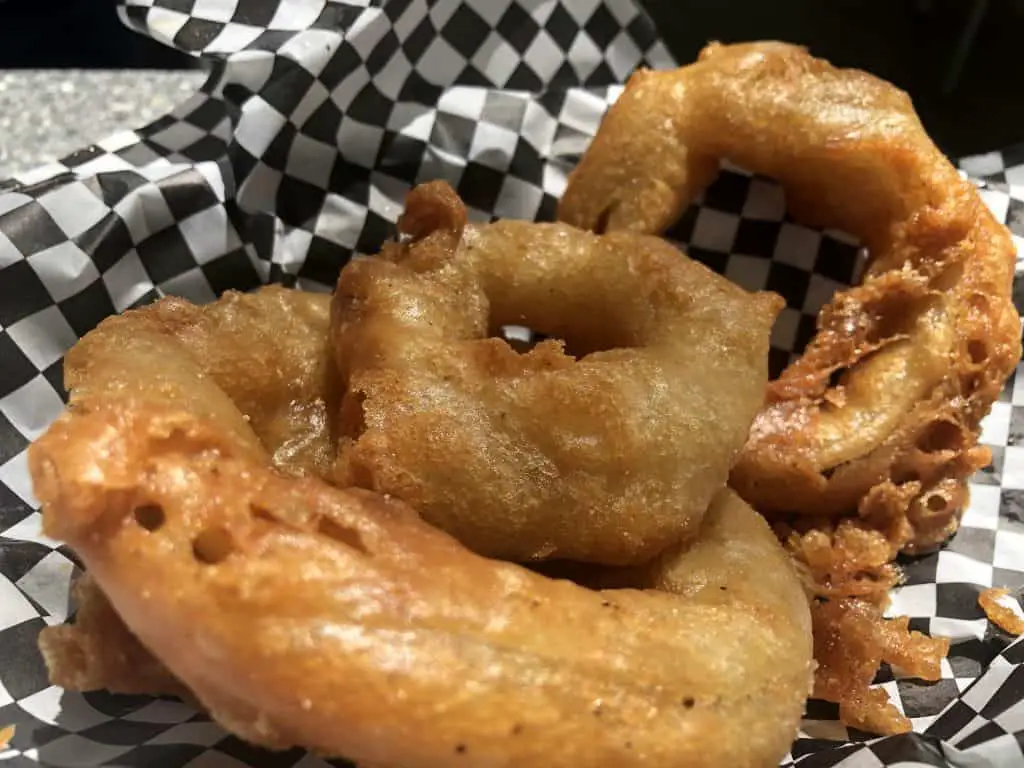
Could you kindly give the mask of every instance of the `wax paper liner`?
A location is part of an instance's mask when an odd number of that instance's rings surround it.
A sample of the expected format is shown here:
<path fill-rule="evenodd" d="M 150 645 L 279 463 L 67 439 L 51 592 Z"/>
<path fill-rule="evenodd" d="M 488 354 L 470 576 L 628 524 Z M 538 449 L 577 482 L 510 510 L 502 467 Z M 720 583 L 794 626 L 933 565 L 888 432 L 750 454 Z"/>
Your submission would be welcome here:
<path fill-rule="evenodd" d="M 0 726 L 15 724 L 17 732 L 0 757 L 5 766 L 319 766 L 324 762 L 297 751 L 273 754 L 244 745 L 180 702 L 100 694 L 69 694 L 49 685 L 35 642 L 39 629 L 69 617 L 69 584 L 77 567 L 73 552 L 42 536 L 26 467 L 25 448 L 62 409 L 61 355 L 103 317 L 171 293 L 208 301 L 227 288 L 248 289 L 270 281 L 327 291 L 353 251 L 374 252 L 389 234 L 411 184 L 447 178 L 477 217 L 551 219 L 566 177 L 629 73 L 637 67 L 674 65 L 648 18 L 629 0 L 441 0 L 389 0 L 375 4 L 305 0 L 128 0 L 119 11 L 138 30 L 207 59 L 213 68 L 207 85 L 172 114 L 0 185 Z M 895 594 L 893 612 L 912 616 L 912 627 L 955 639 L 940 682 L 925 685 L 882 670 L 878 681 L 913 721 L 916 733 L 880 739 L 839 726 L 834 706 L 813 701 L 786 766 L 1024 766 L 1024 648 L 990 627 L 976 604 L 980 588 L 1024 586 L 1024 387 L 1011 380 L 985 423 L 983 441 L 994 449 L 993 464 L 977 478 L 961 531 L 941 552 L 906 563 L 908 583 Z M 859 253 L 849 239 L 800 227 L 785 216 L 781 190 L 770 182 L 728 169 L 671 232 L 696 257 L 748 288 L 777 290 L 789 303 L 773 334 L 772 365 L 777 371 L 812 335 L 816 311 L 834 290 L 855 280 Z M 1024 236 L 1024 148 L 962 161 L 998 217 Z"/>

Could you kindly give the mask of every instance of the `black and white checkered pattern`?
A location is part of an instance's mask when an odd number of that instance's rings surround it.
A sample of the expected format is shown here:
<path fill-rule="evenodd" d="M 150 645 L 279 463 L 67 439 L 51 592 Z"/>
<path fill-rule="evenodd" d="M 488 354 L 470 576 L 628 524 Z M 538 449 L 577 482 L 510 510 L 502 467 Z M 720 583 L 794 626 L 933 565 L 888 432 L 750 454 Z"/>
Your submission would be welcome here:
<path fill-rule="evenodd" d="M 630 0 L 376 0 L 122 0 L 123 19 L 143 32 L 212 61 L 212 77 L 195 97 L 148 127 L 114 136 L 56 163 L 0 184 L 0 724 L 18 728 L 0 763 L 12 766 L 318 766 L 326 763 L 298 752 L 269 755 L 227 735 L 178 701 L 64 692 L 49 685 L 34 641 L 41 627 L 66 620 L 69 585 L 77 566 L 73 553 L 42 535 L 26 468 L 25 448 L 62 409 L 61 358 L 70 345 L 105 316 L 171 293 L 204 302 L 228 288 L 247 289 L 270 281 L 325 291 L 353 251 L 375 251 L 390 233 L 408 188 L 420 181 L 442 177 L 454 184 L 476 218 L 551 219 L 567 175 L 633 68 L 674 64 L 647 19 Z M 987 623 L 976 602 L 979 589 L 995 585 L 1024 591 L 1024 376 L 1016 376 L 985 423 L 983 441 L 993 447 L 994 461 L 975 481 L 971 503 L 958 536 L 939 553 L 905 563 L 908 581 L 895 595 L 892 613 L 911 615 L 913 626 L 955 640 L 940 683 L 923 685 L 883 669 L 878 681 L 914 723 L 916 733 L 880 739 L 839 726 L 833 706 L 811 701 L 804 727 L 785 764 L 806 767 L 1024 765 L 1024 643 L 1013 643 Z M 780 369 L 813 333 L 815 313 L 836 288 L 856 280 L 860 261 L 858 247 L 840 235 L 810 230 L 787 219 L 779 187 L 729 168 L 670 233 L 694 255 L 747 288 L 779 291 L 789 304 L 773 333 L 772 368 Z M 964 160 L 963 165 L 997 215 L 1024 238 L 1024 147 Z M 1024 277 L 1014 293 L 1024 308 Z"/>

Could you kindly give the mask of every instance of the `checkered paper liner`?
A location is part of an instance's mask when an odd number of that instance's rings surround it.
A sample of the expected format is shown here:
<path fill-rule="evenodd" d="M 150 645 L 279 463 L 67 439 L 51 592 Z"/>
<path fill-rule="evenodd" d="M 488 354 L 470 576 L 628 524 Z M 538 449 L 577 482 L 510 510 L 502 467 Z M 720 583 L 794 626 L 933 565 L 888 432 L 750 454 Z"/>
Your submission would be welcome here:
<path fill-rule="evenodd" d="M 26 449 L 63 407 L 60 358 L 71 345 L 106 316 L 172 293 L 207 302 L 223 291 L 276 282 L 311 290 L 329 290 L 352 252 L 374 252 L 392 232 L 406 192 L 417 182 L 440 178 L 450 180 L 478 220 L 499 217 L 550 220 L 570 170 L 632 69 L 675 65 L 649 20 L 630 0 L 388 0 L 372 3 L 296 0 L 125 0 L 120 10 L 126 22 L 152 37 L 204 57 L 213 67 L 205 87 L 173 113 L 139 130 L 120 134 L 0 185 L 0 724 L 17 726 L 9 747 L 0 747 L 0 764 L 14 766 L 318 766 L 328 764 L 301 752 L 267 753 L 227 735 L 202 715 L 176 700 L 65 692 L 50 685 L 35 640 L 40 629 L 69 618 L 69 585 L 79 566 L 72 551 L 43 536 L 26 466 Z M 877 681 L 915 724 L 913 734 L 878 739 L 838 725 L 835 706 L 813 701 L 786 766 L 1024 766 L 1024 648 L 989 625 L 977 605 L 978 591 L 993 585 L 1024 591 L 1024 377 L 1011 379 L 984 425 L 983 441 L 993 448 L 993 463 L 976 479 L 961 531 L 943 551 L 905 563 L 907 584 L 895 592 L 892 613 L 912 616 L 912 627 L 954 639 L 939 683 L 921 684 L 884 667 Z M 670 233 L 688 252 L 747 288 L 777 290 L 789 304 L 773 331 L 771 367 L 779 370 L 814 332 L 814 315 L 835 289 L 857 279 L 858 247 L 840 235 L 809 230 L 786 218 L 781 190 L 771 182 L 728 168 Z M 1024 238 L 1024 147 L 963 160 L 962 166 L 998 217 Z M 1019 309 L 1024 305 L 1024 277 L 1014 290 Z"/>

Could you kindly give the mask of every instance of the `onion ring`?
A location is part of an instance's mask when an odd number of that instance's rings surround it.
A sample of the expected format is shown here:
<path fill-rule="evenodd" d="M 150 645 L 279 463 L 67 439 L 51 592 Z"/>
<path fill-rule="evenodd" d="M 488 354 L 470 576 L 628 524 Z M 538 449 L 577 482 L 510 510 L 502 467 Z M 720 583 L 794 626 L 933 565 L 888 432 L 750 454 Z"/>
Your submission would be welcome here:
<path fill-rule="evenodd" d="M 990 458 L 987 450 L 978 446 L 979 425 L 1020 357 L 1020 324 L 1010 296 L 1015 256 L 1009 232 L 993 218 L 973 185 L 963 179 L 927 137 L 906 94 L 867 73 L 836 68 L 789 44 L 708 45 L 696 64 L 669 72 L 637 72 L 608 114 L 588 151 L 573 173 L 559 210 L 560 219 L 587 229 L 662 232 L 716 175 L 720 157 L 782 182 L 790 211 L 807 224 L 850 231 L 868 248 L 870 260 L 862 285 L 838 293 L 819 315 L 817 333 L 804 352 L 768 389 L 768 403 L 758 416 L 730 483 L 759 510 L 769 514 L 837 515 L 855 511 L 873 488 L 914 485 L 905 505 L 906 524 L 896 547 L 915 553 L 935 547 L 955 531 L 966 499 L 966 479 Z"/>
<path fill-rule="evenodd" d="M 562 225 L 508 221 L 468 226 L 462 202 L 440 181 L 415 188 L 399 227 L 408 240 L 386 245 L 380 256 L 355 258 L 342 270 L 332 309 L 332 335 L 345 387 L 337 481 L 395 495 L 479 554 L 516 561 L 562 558 L 616 565 L 643 562 L 696 531 L 712 496 L 722 487 L 764 394 L 769 329 L 782 301 L 773 294 L 748 294 L 658 239 L 627 234 L 596 237 Z M 526 325 L 546 335 L 564 338 L 577 360 L 552 339 L 521 355 L 490 331 L 509 324 Z"/>
<path fill-rule="evenodd" d="M 114 399 L 135 404 L 164 404 L 172 397 L 183 409 L 219 424 L 238 446 L 260 458 L 269 451 L 269 459 L 276 468 L 289 474 L 325 476 L 334 462 L 333 414 L 337 411 L 336 378 L 327 343 L 330 296 L 269 286 L 252 295 L 228 291 L 216 302 L 201 307 L 176 297 L 165 298 L 140 311 L 109 317 L 70 350 L 64 360 L 65 385 L 70 392 L 70 408 L 86 412 L 96 403 Z"/>
<path fill-rule="evenodd" d="M 250 418 L 238 407 L 253 396 L 253 414 L 288 414 L 294 399 L 292 350 L 272 365 L 260 347 L 236 347 L 233 333 L 219 334 L 217 304 L 202 308 L 168 300 L 102 324 L 68 357 L 72 407 L 30 448 L 29 462 L 47 533 L 72 545 L 127 627 L 222 726 L 253 743 L 279 748 L 297 745 L 371 764 L 407 766 L 506 765 L 540 766 L 685 764 L 700 767 L 776 764 L 794 736 L 811 678 L 809 614 L 801 586 L 769 530 L 749 507 L 729 495 L 707 517 L 736 520 L 735 536 L 697 538 L 693 552 L 703 552 L 685 596 L 638 590 L 594 591 L 477 556 L 421 520 L 401 502 L 365 491 L 334 489 L 302 466 L 290 474 L 276 467 L 266 419 Z M 214 375 L 169 328 L 168 317 L 191 316 L 189 339 L 210 353 L 231 352 L 233 373 Z M 318 387 L 302 388 L 305 400 L 330 402 L 324 378 Z M 750 553 L 745 571 L 729 566 L 734 546 Z M 248 377 L 260 377 L 265 392 L 255 392 Z M 775 589 L 760 586 L 770 569 Z M 259 303 L 261 295 L 227 300 Z"/>

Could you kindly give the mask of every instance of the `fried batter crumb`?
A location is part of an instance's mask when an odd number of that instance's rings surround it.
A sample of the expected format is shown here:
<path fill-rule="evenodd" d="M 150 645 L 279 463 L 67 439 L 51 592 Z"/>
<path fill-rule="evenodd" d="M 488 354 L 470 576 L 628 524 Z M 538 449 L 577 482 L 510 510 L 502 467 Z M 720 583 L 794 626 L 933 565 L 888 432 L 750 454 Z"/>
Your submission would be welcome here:
<path fill-rule="evenodd" d="M 928 680 L 938 680 L 941 659 L 947 655 L 950 641 L 910 631 L 908 617 L 888 619 L 883 616 L 891 591 L 904 578 L 894 559 L 910 540 L 914 529 L 906 521 L 906 499 L 918 494 L 918 482 L 909 482 L 899 486 L 887 482 L 873 488 L 859 506 L 859 515 L 834 521 L 826 517 L 794 516 L 773 526 L 804 578 L 806 590 L 814 601 L 812 611 L 814 626 L 815 658 L 818 663 L 814 696 L 839 704 L 842 723 L 881 735 L 909 731 L 911 722 L 898 711 L 885 691 L 870 687 L 880 665 L 885 661 L 899 667 L 904 673 Z"/>
<path fill-rule="evenodd" d="M 839 704 L 840 719 L 847 725 L 880 734 L 902 733 L 911 730 L 911 723 L 892 703 L 884 690 L 871 688 L 871 684 L 880 665 L 884 662 L 898 667 L 902 672 L 931 682 L 940 679 L 940 660 L 947 655 L 950 642 L 945 638 L 932 638 L 910 629 L 908 617 L 885 619 L 881 607 L 859 599 L 817 600 L 812 604 L 815 656 L 818 666 L 815 677 L 814 697 Z"/>
<path fill-rule="evenodd" d="M 1018 602 L 1006 588 L 988 588 L 979 593 L 978 602 L 989 621 L 1008 633 L 1014 635 L 1024 634 L 1024 615 Z"/>

